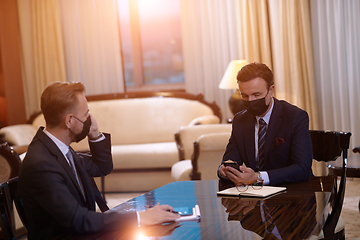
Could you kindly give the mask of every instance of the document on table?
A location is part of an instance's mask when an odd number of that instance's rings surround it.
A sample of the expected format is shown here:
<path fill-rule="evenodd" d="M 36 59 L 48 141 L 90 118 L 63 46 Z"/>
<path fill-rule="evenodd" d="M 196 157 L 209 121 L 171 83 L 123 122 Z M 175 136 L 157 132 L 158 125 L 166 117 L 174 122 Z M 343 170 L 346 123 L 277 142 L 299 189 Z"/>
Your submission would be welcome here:
<path fill-rule="evenodd" d="M 250 185 L 247 190 L 243 192 L 239 192 L 236 188 L 236 187 L 229 188 L 222 191 L 217 192 L 217 195 L 222 196 L 234 196 L 247 197 L 264 198 L 281 192 L 286 191 L 286 187 L 285 187 L 263 186 L 262 189 L 255 190 Z"/>

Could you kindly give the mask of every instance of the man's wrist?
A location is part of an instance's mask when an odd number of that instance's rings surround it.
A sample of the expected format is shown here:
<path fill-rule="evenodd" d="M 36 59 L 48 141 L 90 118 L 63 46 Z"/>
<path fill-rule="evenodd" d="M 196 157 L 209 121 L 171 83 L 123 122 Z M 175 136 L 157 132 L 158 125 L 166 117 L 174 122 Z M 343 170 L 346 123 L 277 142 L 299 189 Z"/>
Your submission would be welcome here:
<path fill-rule="evenodd" d="M 262 179 L 263 181 L 262 176 L 260 172 L 256 172 L 257 174 L 257 179 L 258 181 L 262 181 Z"/>
<path fill-rule="evenodd" d="M 89 139 L 93 141 L 100 139 L 103 135 L 102 132 L 98 131 L 100 132 L 94 137 L 90 137 L 89 135 Z"/>

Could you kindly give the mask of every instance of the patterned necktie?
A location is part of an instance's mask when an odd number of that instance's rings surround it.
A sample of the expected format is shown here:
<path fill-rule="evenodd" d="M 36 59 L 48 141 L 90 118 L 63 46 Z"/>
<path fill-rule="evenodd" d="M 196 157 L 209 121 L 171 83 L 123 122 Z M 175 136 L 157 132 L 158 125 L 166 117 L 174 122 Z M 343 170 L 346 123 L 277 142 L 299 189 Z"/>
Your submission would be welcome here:
<path fill-rule="evenodd" d="M 85 200 L 85 196 L 82 184 L 81 183 L 78 175 L 77 172 L 74 161 L 73 155 L 70 149 L 69 150 L 66 154 L 66 156 L 69 160 L 70 166 L 72 170 L 75 175 L 76 179 L 81 190 L 81 192 Z"/>
<path fill-rule="evenodd" d="M 258 170 L 263 170 L 264 166 L 264 148 L 265 138 L 266 134 L 267 126 L 266 122 L 261 118 L 260 120 L 259 118 L 259 122 L 258 141 L 258 157 L 257 166 Z"/>

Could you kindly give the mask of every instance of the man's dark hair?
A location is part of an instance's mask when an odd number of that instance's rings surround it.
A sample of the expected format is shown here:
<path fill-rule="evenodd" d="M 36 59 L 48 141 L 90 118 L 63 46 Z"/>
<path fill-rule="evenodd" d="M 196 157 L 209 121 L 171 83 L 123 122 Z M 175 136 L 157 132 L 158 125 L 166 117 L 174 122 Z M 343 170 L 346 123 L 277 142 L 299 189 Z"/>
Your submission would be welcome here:
<path fill-rule="evenodd" d="M 237 75 L 237 82 L 246 82 L 259 77 L 265 80 L 267 84 L 268 88 L 270 88 L 270 86 L 274 84 L 273 75 L 272 71 L 264 64 L 262 63 L 258 63 L 254 62 L 246 65 L 240 69 Z"/>

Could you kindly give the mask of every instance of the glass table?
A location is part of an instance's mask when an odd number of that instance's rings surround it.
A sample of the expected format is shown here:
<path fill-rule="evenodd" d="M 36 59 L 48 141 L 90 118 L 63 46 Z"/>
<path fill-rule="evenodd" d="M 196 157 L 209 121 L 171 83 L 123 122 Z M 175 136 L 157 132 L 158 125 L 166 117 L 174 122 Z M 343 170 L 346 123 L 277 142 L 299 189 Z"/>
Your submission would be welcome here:
<path fill-rule="evenodd" d="M 91 234 L 71 236 L 62 236 L 67 239 L 207 239 L 232 239 L 260 239 L 264 238 L 279 239 L 301 239 L 316 238 L 323 226 L 330 208 L 330 198 L 334 185 L 334 177 L 328 176 L 326 177 L 312 177 L 309 181 L 283 185 L 287 187 L 287 191 L 266 199 L 230 197 L 226 198 L 217 196 L 217 191 L 222 190 L 223 186 L 218 180 L 196 181 L 185 181 L 173 182 L 130 200 L 115 207 L 110 211 L 140 211 L 145 210 L 147 206 L 154 206 L 157 202 L 170 205 L 175 208 L 184 207 L 192 207 L 198 204 L 201 212 L 201 222 L 193 221 L 153 226 L 144 228 L 135 226 L 131 228 L 117 232 L 106 232 Z"/>

